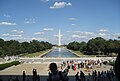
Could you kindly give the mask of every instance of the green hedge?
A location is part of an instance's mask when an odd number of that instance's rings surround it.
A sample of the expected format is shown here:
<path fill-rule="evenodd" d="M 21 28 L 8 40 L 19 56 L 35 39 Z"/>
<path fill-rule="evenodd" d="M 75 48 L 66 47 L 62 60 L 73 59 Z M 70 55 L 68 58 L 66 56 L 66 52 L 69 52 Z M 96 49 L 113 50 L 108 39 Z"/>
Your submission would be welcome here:
<path fill-rule="evenodd" d="M 11 66 L 20 64 L 20 62 L 18 61 L 13 61 L 13 62 L 2 64 L 0 64 L 0 70 L 2 70 L 6 68 L 11 67 Z"/>

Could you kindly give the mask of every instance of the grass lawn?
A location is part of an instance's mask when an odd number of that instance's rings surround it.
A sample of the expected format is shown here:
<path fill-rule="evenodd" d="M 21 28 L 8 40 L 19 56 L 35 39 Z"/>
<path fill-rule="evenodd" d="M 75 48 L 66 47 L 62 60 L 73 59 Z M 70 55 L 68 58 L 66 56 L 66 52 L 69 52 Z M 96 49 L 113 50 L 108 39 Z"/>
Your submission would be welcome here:
<path fill-rule="evenodd" d="M 9 63 L 0 64 L 0 70 L 2 70 L 6 68 L 11 67 L 11 66 L 20 64 L 20 62 L 18 61 L 14 61 Z"/>
<path fill-rule="evenodd" d="M 86 55 L 84 54 L 79 51 L 74 51 L 76 54 L 81 55 Z"/>
<path fill-rule="evenodd" d="M 67 49 L 70 51 L 70 52 L 78 56 L 78 57 L 83 56 L 90 56 L 95 57 L 97 55 L 87 55 L 83 53 L 79 52 L 81 51 L 75 51 Z"/>
<path fill-rule="evenodd" d="M 79 51 L 73 51 L 72 49 L 72 53 L 73 53 L 78 56 L 87 56 Z"/>
<path fill-rule="evenodd" d="M 86 54 L 84 54 L 79 51 L 68 50 L 70 49 L 67 50 L 74 54 L 78 56 L 79 57 L 80 56 L 84 56 Z"/>
<path fill-rule="evenodd" d="M 30 57 L 38 57 L 39 56 L 40 57 L 45 54 L 51 51 L 53 49 L 48 49 L 46 50 L 34 53 L 28 54 L 21 55 L 23 56 L 32 58 Z"/>

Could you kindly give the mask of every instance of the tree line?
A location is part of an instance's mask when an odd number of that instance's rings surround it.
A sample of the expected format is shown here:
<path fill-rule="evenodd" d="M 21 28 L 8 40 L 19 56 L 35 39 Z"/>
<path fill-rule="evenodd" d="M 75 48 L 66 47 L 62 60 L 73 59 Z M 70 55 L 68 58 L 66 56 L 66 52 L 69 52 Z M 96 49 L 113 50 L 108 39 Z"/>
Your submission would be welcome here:
<path fill-rule="evenodd" d="M 94 55 L 110 55 L 114 53 L 114 54 L 118 54 L 120 51 L 120 40 L 111 40 L 113 39 L 105 40 L 104 38 L 100 37 L 95 37 L 97 38 L 90 39 L 87 43 L 85 42 L 75 42 L 77 41 L 72 42 L 67 45 L 67 48 L 75 51 L 79 51 L 85 54 Z"/>
<path fill-rule="evenodd" d="M 24 42 L 20 43 L 19 41 L 13 40 L 6 41 L 0 38 L 0 56 L 7 56 L 5 55 L 10 56 L 15 55 L 26 54 L 38 52 L 48 49 L 51 49 L 52 48 L 52 44 L 48 42 L 41 41 L 41 42 L 37 40 L 33 40 L 29 42 Z"/>

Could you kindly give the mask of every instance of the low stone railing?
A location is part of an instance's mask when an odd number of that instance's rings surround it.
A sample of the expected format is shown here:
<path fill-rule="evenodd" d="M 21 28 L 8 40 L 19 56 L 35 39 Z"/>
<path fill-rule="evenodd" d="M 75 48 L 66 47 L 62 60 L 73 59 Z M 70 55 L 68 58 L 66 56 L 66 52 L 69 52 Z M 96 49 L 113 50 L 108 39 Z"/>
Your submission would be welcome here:
<path fill-rule="evenodd" d="M 97 59 L 105 61 L 111 60 L 115 60 L 117 58 L 115 57 L 80 57 L 78 58 L 19 58 L 19 61 L 24 62 L 30 63 L 37 62 L 43 63 L 44 62 L 57 62 L 68 61 L 72 60 L 76 61 L 83 60 L 99 60 Z"/>

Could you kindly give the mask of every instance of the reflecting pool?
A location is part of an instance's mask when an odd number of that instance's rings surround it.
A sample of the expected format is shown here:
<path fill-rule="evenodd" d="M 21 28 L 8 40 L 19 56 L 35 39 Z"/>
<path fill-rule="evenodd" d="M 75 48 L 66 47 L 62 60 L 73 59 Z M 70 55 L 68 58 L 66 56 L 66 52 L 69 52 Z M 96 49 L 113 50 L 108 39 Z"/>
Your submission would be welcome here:
<path fill-rule="evenodd" d="M 57 57 L 64 58 L 77 57 L 77 56 L 70 52 L 65 48 L 58 48 L 56 47 L 55 49 L 54 47 L 52 51 L 48 53 L 41 57 Z"/>

